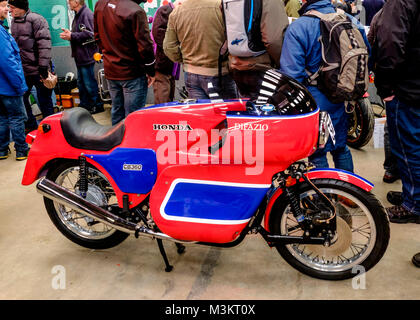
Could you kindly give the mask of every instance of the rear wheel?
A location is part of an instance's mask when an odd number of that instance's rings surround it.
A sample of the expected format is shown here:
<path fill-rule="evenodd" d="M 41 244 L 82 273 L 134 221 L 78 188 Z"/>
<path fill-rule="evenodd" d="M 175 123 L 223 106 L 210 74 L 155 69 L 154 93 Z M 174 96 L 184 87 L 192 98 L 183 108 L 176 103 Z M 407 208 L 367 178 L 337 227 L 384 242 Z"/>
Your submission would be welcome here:
<path fill-rule="evenodd" d="M 387 247 L 389 239 L 389 223 L 384 209 L 374 195 L 346 182 L 329 179 L 320 179 L 312 181 L 332 202 L 335 206 L 337 215 L 336 222 L 336 232 L 330 246 L 301 244 L 277 245 L 276 247 L 281 256 L 292 266 L 298 270 L 312 277 L 330 280 L 338 280 L 350 278 L 356 275 L 360 269 L 356 268 L 362 266 L 366 271 L 373 267 L 382 257 Z M 275 234 L 295 236 L 303 236 L 304 232 L 300 227 L 293 214 L 290 206 L 283 197 L 283 201 L 279 198 L 271 213 L 270 224 L 270 231 Z M 300 185 L 298 191 L 302 211 L 306 208 L 305 203 L 309 201 L 313 207 L 321 203 L 319 196 L 306 183 Z"/>
<path fill-rule="evenodd" d="M 366 145 L 371 139 L 373 134 L 375 121 L 374 117 L 374 113 L 370 102 L 368 98 L 364 98 L 353 102 L 348 102 L 354 105 L 354 110 L 349 114 L 348 127 L 347 141 L 347 145 L 353 148 L 360 148 Z"/>
<path fill-rule="evenodd" d="M 116 246 L 127 238 L 128 234 L 115 229 L 54 201 L 44 197 L 45 206 L 49 216 L 56 227 L 62 234 L 72 241 L 84 247 L 92 249 L 106 249 Z M 92 166 L 88 166 L 88 192 L 85 199 L 105 209 L 115 207 L 118 211 L 117 199 L 111 185 L 105 176 L 98 170 Z M 64 162 L 48 172 L 47 178 L 53 181 L 57 184 L 79 195 L 79 166 L 77 162 Z"/>

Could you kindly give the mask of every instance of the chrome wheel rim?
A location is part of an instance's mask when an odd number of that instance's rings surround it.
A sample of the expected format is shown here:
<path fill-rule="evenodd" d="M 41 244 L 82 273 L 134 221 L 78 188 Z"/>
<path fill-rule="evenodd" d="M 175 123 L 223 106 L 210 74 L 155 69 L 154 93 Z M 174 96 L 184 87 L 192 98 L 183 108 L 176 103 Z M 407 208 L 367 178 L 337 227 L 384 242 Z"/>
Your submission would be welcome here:
<path fill-rule="evenodd" d="M 99 222 L 83 214 L 56 202 L 54 202 L 55 209 L 59 218 L 66 228 L 80 237 L 91 240 L 98 240 L 107 238 L 114 233 L 116 229 Z M 93 168 L 88 168 L 88 193 L 85 199 L 97 205 L 106 208 L 109 206 L 117 203 L 117 199 L 111 185 L 105 176 L 99 171 Z M 78 181 L 79 179 L 79 167 L 70 167 L 61 173 L 57 178 L 55 182 L 59 185 L 79 195 Z"/>
<path fill-rule="evenodd" d="M 376 229 L 373 217 L 365 205 L 359 200 L 350 194 L 341 190 L 326 188 L 319 189 L 330 198 L 335 206 L 337 211 L 337 235 L 335 241 L 330 248 L 319 245 L 312 245 L 296 244 L 286 245 L 286 247 L 296 260 L 309 267 L 316 270 L 326 272 L 340 272 L 348 270 L 360 264 L 369 256 L 373 249 L 376 241 Z M 281 220 L 281 234 L 295 236 L 302 236 L 303 232 L 298 226 L 298 224 L 292 213 L 289 204 L 286 208 Z M 308 196 L 316 197 L 316 192 L 312 190 L 301 194 L 301 200 Z M 345 203 L 349 200 L 351 201 L 351 207 Z M 340 236 L 347 238 L 340 240 Z"/>

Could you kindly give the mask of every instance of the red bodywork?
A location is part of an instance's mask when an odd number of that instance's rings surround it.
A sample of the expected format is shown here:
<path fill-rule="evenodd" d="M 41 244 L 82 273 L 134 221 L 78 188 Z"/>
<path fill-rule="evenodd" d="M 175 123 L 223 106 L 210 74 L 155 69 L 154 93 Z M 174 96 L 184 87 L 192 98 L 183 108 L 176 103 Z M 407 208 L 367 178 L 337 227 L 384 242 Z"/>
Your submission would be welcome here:
<path fill-rule="evenodd" d="M 179 203 L 179 199 L 167 201 L 180 179 L 184 182 L 178 186 L 189 187 L 190 182 L 198 181 L 200 187 L 209 185 L 212 195 L 216 195 L 224 186 L 251 189 L 260 195 L 270 188 L 273 175 L 284 170 L 295 161 L 306 158 L 313 153 L 317 146 L 319 122 L 319 110 L 299 116 L 251 116 L 246 112 L 245 101 L 238 100 L 234 102 L 183 104 L 146 108 L 130 114 L 125 120 L 125 134 L 121 144 L 108 152 L 73 148 L 65 139 L 60 125 L 61 113 L 45 118 L 42 123 L 50 126 L 51 130 L 45 133 L 37 132 L 29 154 L 22 182 L 23 185 L 29 185 L 41 177 L 53 162 L 58 159 L 66 159 L 77 160 L 81 154 L 96 155 L 107 155 L 117 148 L 148 149 L 154 150 L 158 157 L 156 181 L 150 192 L 145 194 L 128 194 L 131 208 L 138 205 L 150 194 L 150 208 L 152 216 L 161 231 L 176 239 L 223 243 L 229 242 L 235 239 L 247 224 L 249 216 L 230 217 L 227 221 L 200 216 L 191 216 L 191 212 L 172 220 L 165 215 L 165 207 L 161 204 Z M 173 152 L 176 156 L 176 163 L 165 163 L 159 159 L 161 146 L 168 141 L 164 131 L 155 129 L 166 124 L 187 124 L 191 130 L 185 138 L 186 131 L 171 131 L 172 137 L 176 138 L 176 144 L 167 144 L 166 153 Z M 206 135 L 211 138 L 212 131 L 227 122 L 227 129 L 224 145 L 214 154 L 206 151 L 214 141 L 202 139 Z M 87 157 L 88 161 L 102 172 L 108 179 L 113 187 L 118 199 L 119 205 L 123 206 L 122 198 L 124 194 L 117 185 L 118 176 L 112 176 L 99 163 Z M 207 202 L 197 196 L 188 200 L 197 205 L 205 211 Z M 253 162 L 248 161 L 257 150 L 262 150 Z M 246 149 L 252 153 L 246 154 Z M 214 199 L 209 208 L 214 205 Z M 186 209 L 188 204 L 182 204 Z"/>

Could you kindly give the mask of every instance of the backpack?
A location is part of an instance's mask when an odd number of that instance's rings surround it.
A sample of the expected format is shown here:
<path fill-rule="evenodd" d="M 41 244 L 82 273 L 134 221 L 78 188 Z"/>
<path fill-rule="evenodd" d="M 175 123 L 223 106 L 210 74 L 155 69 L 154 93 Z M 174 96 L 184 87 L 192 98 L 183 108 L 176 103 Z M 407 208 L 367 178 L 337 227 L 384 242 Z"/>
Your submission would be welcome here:
<path fill-rule="evenodd" d="M 266 52 L 264 44 L 261 37 L 260 25 L 262 13 L 262 0 L 222 0 L 223 12 L 225 22 L 228 50 L 230 54 L 240 57 L 249 57 L 261 55 Z"/>
<path fill-rule="evenodd" d="M 321 44 L 322 59 L 320 67 L 317 72 L 311 74 L 307 71 L 309 77 L 306 84 L 315 85 L 324 93 L 331 102 L 338 103 L 360 99 L 367 90 L 369 81 L 368 62 L 369 55 L 367 47 L 361 33 L 346 14 L 335 13 L 323 14 L 315 10 L 311 10 L 303 15 L 306 16 L 319 18 L 321 34 L 319 40 Z"/>

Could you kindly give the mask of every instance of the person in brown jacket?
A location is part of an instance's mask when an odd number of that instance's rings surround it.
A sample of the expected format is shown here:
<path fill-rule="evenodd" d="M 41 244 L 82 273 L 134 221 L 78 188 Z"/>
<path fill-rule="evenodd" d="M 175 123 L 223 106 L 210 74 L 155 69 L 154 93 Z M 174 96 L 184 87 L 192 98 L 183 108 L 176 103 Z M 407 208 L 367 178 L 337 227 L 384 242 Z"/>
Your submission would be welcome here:
<path fill-rule="evenodd" d="M 219 52 L 226 39 L 225 32 L 225 25 L 223 19 L 220 0 L 185 0 L 182 5 L 176 7 L 170 15 L 163 45 L 165 54 L 173 61 L 184 64 L 184 78 L 189 97 L 195 99 L 209 99 L 213 91 L 224 99 L 237 98 L 237 92 L 235 84 L 228 73 L 227 60 L 221 62 L 221 74 L 219 77 Z M 209 92 L 208 83 L 212 83 L 213 87 Z"/>
<path fill-rule="evenodd" d="M 103 54 L 105 76 L 108 81 L 112 104 L 111 116 L 113 125 L 121 121 L 130 113 L 145 106 L 147 95 L 147 89 L 153 84 L 155 75 L 155 60 L 152 39 L 151 41 L 148 19 L 144 10 L 139 6 L 140 0 L 100 0 L 95 4 L 94 19 L 94 29 L 95 39 Z"/>

